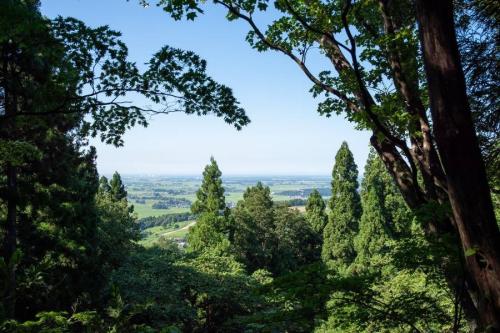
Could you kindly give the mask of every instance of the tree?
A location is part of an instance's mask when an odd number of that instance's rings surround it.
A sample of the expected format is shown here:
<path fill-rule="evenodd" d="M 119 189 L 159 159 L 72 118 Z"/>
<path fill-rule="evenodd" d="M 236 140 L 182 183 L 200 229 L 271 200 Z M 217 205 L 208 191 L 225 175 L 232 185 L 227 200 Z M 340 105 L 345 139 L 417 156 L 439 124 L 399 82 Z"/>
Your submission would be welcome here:
<path fill-rule="evenodd" d="M 393 182 L 382 161 L 373 149 L 371 149 L 367 160 L 361 186 L 362 207 L 363 205 L 363 196 L 369 194 L 369 191 L 374 191 L 380 206 L 380 211 L 383 216 L 384 223 L 389 233 L 396 239 L 409 235 L 411 231 L 411 225 L 415 215 L 408 207 L 404 201 L 400 192 Z"/>
<path fill-rule="evenodd" d="M 454 9 L 457 39 L 463 69 L 467 84 L 467 94 L 480 146 L 490 182 L 492 193 L 498 197 L 500 190 L 500 170 L 500 148 L 498 144 L 500 129 L 500 115 L 495 111 L 499 109 L 500 105 L 497 88 L 500 84 L 500 75 L 496 69 L 498 65 L 496 42 L 499 36 L 496 26 L 499 19 L 498 13 L 500 8 L 498 2 L 489 0 L 463 0 L 454 2 Z"/>
<path fill-rule="evenodd" d="M 328 221 L 328 217 L 325 211 L 326 206 L 324 201 L 321 195 L 317 189 L 314 189 L 309 196 L 305 207 L 307 220 L 310 224 L 313 230 L 320 235 L 323 235 L 323 230 L 326 225 Z"/>
<path fill-rule="evenodd" d="M 99 180 L 99 191 L 102 193 L 107 193 L 111 192 L 111 187 L 107 178 L 108 177 L 102 176 L 101 177 Z"/>
<path fill-rule="evenodd" d="M 363 212 L 359 224 L 359 231 L 354 240 L 354 247 L 357 254 L 355 263 L 365 268 L 380 262 L 379 258 L 387 254 L 389 246 L 389 242 L 391 238 L 387 223 L 382 212 L 383 210 L 379 197 L 374 189 L 370 188 L 367 193 L 364 193 L 362 203 Z"/>
<path fill-rule="evenodd" d="M 141 248 L 131 254 L 126 260 L 126 264 L 114 271 L 110 284 L 114 284 L 122 296 L 123 301 L 122 312 L 128 319 L 125 327 L 117 331 L 127 331 L 126 327 L 140 327 L 140 324 L 152 327 L 152 331 L 160 331 L 168 327 L 172 331 L 195 332 L 217 332 L 221 331 L 234 332 L 246 331 L 234 320 L 237 316 L 250 314 L 265 303 L 265 298 L 256 295 L 252 290 L 258 286 L 258 281 L 246 273 L 243 266 L 232 257 L 222 255 L 213 249 L 206 251 L 195 257 L 184 255 L 173 242 L 162 248 L 156 247 L 147 249 Z"/>
<path fill-rule="evenodd" d="M 203 172 L 203 178 L 202 183 L 196 194 L 196 200 L 191 207 L 192 214 L 198 214 L 197 222 L 195 226 L 191 228 L 188 237 L 189 248 L 196 251 L 200 251 L 217 246 L 225 240 L 227 241 L 229 236 L 229 230 L 228 209 L 225 203 L 224 189 L 222 185 L 221 172 L 218 167 L 217 163 L 213 157 L 210 157 L 210 164 L 206 166 Z"/>
<path fill-rule="evenodd" d="M 361 212 L 360 198 L 358 192 L 358 171 L 352 154 L 348 147 L 347 143 L 343 142 L 335 157 L 335 163 L 332 174 L 332 196 L 329 203 L 331 212 L 330 213 L 328 222 L 323 231 L 323 239 L 322 258 L 327 264 L 345 267 L 355 259 L 354 238 L 358 230 L 358 225 Z"/>
<path fill-rule="evenodd" d="M 475 131 L 466 90 L 466 86 L 457 43 L 453 15 L 453 1 L 432 2 L 416 1 L 416 9 L 430 100 L 430 106 L 434 127 L 434 133 L 447 180 L 448 192 L 454 218 L 465 256 L 467 270 L 479 290 L 476 301 L 482 327 L 493 327 L 500 331 L 500 233 L 494 212 L 485 170 Z M 445 84 L 448 89 L 441 89 Z"/>
<path fill-rule="evenodd" d="M 227 245 L 228 240 L 227 229 L 227 219 L 223 216 L 209 212 L 198 215 L 196 224 L 190 228 L 187 237 L 188 249 L 192 251 L 202 252 L 215 247 Z"/>
<path fill-rule="evenodd" d="M 37 1 L 21 1 L 7 0 L 0 3 L 0 165 L 2 172 L 0 179 L 0 215 L 6 222 L 1 224 L 2 256 L 6 284 L 2 294 L 6 314 L 10 317 L 15 316 L 17 283 L 16 266 L 21 272 L 33 262 L 43 263 L 45 256 L 61 254 L 52 272 L 46 274 L 55 286 L 58 278 L 68 279 L 65 285 L 67 289 L 58 288 L 61 293 L 73 295 L 83 290 L 77 285 L 84 280 L 85 274 L 74 274 L 88 258 L 84 250 L 90 250 L 90 244 L 95 234 L 96 221 L 93 203 L 97 182 L 93 149 L 86 147 L 86 138 L 98 136 L 105 142 L 116 145 L 123 144 L 122 136 L 127 129 L 137 124 L 146 125 L 146 115 L 176 112 L 201 115 L 213 113 L 239 129 L 249 121 L 230 89 L 217 83 L 205 73 L 206 63 L 192 52 L 164 47 L 151 58 L 145 71 L 140 72 L 136 65 L 128 60 L 128 50 L 119 38 L 120 34 L 106 27 L 90 28 L 76 19 L 59 17 L 50 21 L 40 14 Z M 153 103 L 155 107 L 145 107 L 128 101 L 129 94 L 138 94 Z M 56 275 L 58 264 L 69 273 Z M 70 297 L 62 297 L 65 307 Z M 72 222 L 79 227 L 70 228 Z M 37 237 L 30 237 L 30 233 L 36 233 Z M 23 308 L 23 313 L 32 313 Z M 50 295 L 47 299 L 57 299 Z"/>
<path fill-rule="evenodd" d="M 123 199 L 126 199 L 127 195 L 127 191 L 125 190 L 125 186 L 122 181 L 121 177 L 119 173 L 115 171 L 111 180 L 109 183 L 110 188 L 110 192 L 115 201 L 119 201 Z"/>
<path fill-rule="evenodd" d="M 219 214 L 227 209 L 225 202 L 224 191 L 221 178 L 222 174 L 218 167 L 217 163 L 212 156 L 210 159 L 210 164 L 206 166 L 203 172 L 203 178 L 201 186 L 196 194 L 196 200 L 192 205 L 191 210 L 194 214 L 209 213 Z"/>
<path fill-rule="evenodd" d="M 253 272 L 258 269 L 264 268 L 272 271 L 273 265 L 275 261 L 274 255 L 276 254 L 277 241 L 274 233 L 275 225 L 273 206 L 269 187 L 265 186 L 260 181 L 256 186 L 247 188 L 243 195 L 243 200 L 239 201 L 232 214 L 234 225 L 233 239 L 232 243 L 236 257 L 243 262 L 249 271 Z"/>
<path fill-rule="evenodd" d="M 231 213 L 233 225 L 233 236 L 231 240 L 232 250 L 238 260 L 245 264 L 249 272 L 254 272 L 260 269 L 264 269 L 277 276 L 285 274 L 296 270 L 300 267 L 312 263 L 320 259 L 320 248 L 321 240 L 319 234 L 317 234 L 299 211 L 282 204 L 277 205 L 273 203 L 270 193 L 270 188 L 259 182 L 256 186 L 247 188 L 243 196 L 243 200 L 239 201 L 236 207 Z"/>
<path fill-rule="evenodd" d="M 455 217 L 427 214 L 425 224 L 428 239 L 455 237 L 455 241 L 462 249 L 468 269 L 466 288 L 468 292 L 463 294 L 461 305 L 469 318 L 478 318 L 478 306 L 484 317 L 499 317 L 498 311 L 483 302 L 471 301 L 476 294 L 484 296 L 498 291 L 498 250 L 491 247 L 499 238 L 498 226 L 493 223 L 492 205 L 472 124 L 455 39 L 451 0 L 438 5 L 427 1 L 417 2 L 416 9 L 412 1 L 358 1 L 306 2 L 294 0 L 274 0 L 275 18 L 264 30 L 255 19 L 260 11 L 266 11 L 271 1 L 249 0 L 212 0 L 216 4 L 227 10 L 227 19 L 244 21 L 251 28 L 246 39 L 258 51 L 275 51 L 292 60 L 312 83 L 312 95 L 325 97 L 317 109 L 322 115 L 343 114 L 359 128 L 370 130 L 372 134 L 370 141 L 397 185 L 409 207 L 416 212 L 440 205 L 454 207 Z M 202 12 L 203 1 L 181 1 L 159 0 L 158 4 L 175 19 L 193 19 Z M 332 64 L 315 74 L 308 61 L 315 49 Z M 437 139 L 441 134 L 453 133 L 467 145 L 467 163 L 463 163 L 463 156 L 459 151 L 462 146 L 449 138 Z M 479 263 L 484 260 L 493 268 L 484 281 Z M 449 283 L 460 291 L 464 282 L 456 280 L 452 274 L 447 274 Z M 445 85 L 449 78 L 454 80 L 453 89 L 444 94 L 438 90 Z M 430 46 L 440 36 L 443 51 L 434 53 Z M 423 46 L 423 57 L 427 65 L 427 79 L 424 74 L 422 54 L 418 52 L 419 40 Z M 484 248 L 478 256 L 465 256 L 476 246 Z M 455 110 L 460 128 L 445 129 L 455 123 Z M 449 63 L 453 72 L 446 76 L 444 66 Z M 481 6 L 472 9 L 493 8 L 485 12 L 495 12 L 495 6 Z M 431 123 L 428 118 L 429 105 L 434 115 Z M 472 193 L 478 194 L 481 204 L 474 207 L 476 197 Z M 475 177 L 469 178 L 464 174 L 473 169 Z M 440 113 L 438 120 L 437 102 L 442 110 L 454 110 Z M 445 18 L 441 25 L 432 25 L 441 17 Z M 423 32 L 419 34 L 416 28 L 417 19 Z M 472 242 L 460 237 L 465 234 L 472 238 Z M 444 81 L 436 80 L 441 72 Z M 454 219 L 459 221 L 457 230 Z M 477 4 L 491 3 L 486 0 Z M 430 29 L 442 27 L 441 31 Z"/>
<path fill-rule="evenodd" d="M 130 209 L 126 197 L 119 200 L 110 192 L 102 192 L 98 191 L 96 195 L 95 204 L 98 218 L 96 236 L 96 242 L 97 262 L 94 264 L 101 269 L 103 276 L 97 280 L 107 281 L 106 276 L 110 271 L 119 267 L 135 246 L 134 242 L 139 241 L 139 226 L 136 215 Z"/>
<path fill-rule="evenodd" d="M 300 212 L 285 205 L 274 207 L 275 225 L 274 233 L 277 240 L 277 245 L 274 263 L 275 268 L 271 270 L 279 275 L 296 271 L 301 267 L 319 261 L 321 256 L 321 236 L 313 230 L 311 226 Z M 267 230 L 268 234 L 271 231 Z"/>

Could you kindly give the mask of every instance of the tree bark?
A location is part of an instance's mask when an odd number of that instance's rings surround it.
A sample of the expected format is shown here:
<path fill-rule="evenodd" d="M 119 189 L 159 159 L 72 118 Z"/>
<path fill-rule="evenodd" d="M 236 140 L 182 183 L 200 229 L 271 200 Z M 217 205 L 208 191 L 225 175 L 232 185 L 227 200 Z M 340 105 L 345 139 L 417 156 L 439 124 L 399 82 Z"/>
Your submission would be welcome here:
<path fill-rule="evenodd" d="M 473 125 L 470 109 L 466 94 L 465 80 L 460 61 L 453 19 L 453 8 L 451 0 L 416 0 L 416 8 L 428 85 L 435 138 L 446 175 L 450 202 L 465 258 L 465 267 L 473 283 L 477 285 L 478 294 L 473 297 L 478 311 L 480 324 L 483 329 L 500 330 L 500 234 L 494 213 L 485 170 Z"/>

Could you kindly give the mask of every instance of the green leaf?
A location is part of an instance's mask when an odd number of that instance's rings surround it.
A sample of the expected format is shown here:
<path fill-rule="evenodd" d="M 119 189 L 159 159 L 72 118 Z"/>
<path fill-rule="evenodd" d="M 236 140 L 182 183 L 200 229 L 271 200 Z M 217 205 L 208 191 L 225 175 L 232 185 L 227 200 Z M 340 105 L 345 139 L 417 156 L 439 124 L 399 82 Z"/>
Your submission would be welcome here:
<path fill-rule="evenodd" d="M 465 250 L 465 256 L 468 257 L 475 255 L 479 249 L 478 247 L 472 247 Z"/>

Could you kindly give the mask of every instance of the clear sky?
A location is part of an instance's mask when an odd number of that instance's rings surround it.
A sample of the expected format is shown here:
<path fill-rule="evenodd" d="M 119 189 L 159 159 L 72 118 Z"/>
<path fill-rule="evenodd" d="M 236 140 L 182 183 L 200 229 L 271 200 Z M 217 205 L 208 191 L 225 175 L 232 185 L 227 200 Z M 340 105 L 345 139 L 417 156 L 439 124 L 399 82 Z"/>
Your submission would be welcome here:
<path fill-rule="evenodd" d="M 309 93 L 311 84 L 294 63 L 283 55 L 274 52 L 258 53 L 245 42 L 245 36 L 248 29 L 244 22 L 239 21 L 227 22 L 223 10 L 214 6 L 208 6 L 204 14 L 194 21 L 175 21 L 155 6 L 143 8 L 134 0 L 42 0 L 42 13 L 51 18 L 59 15 L 76 17 L 92 27 L 107 25 L 123 34 L 122 40 L 128 45 L 131 60 L 143 65 L 157 50 L 166 45 L 194 51 L 208 61 L 208 73 L 217 81 L 230 87 L 253 122 L 239 132 L 221 119 L 211 116 L 200 117 L 177 114 L 153 117 L 148 128 L 136 127 L 125 134 L 125 147 L 117 148 L 93 141 L 98 153 L 98 168 L 100 173 L 108 174 L 116 170 L 123 174 L 200 174 L 212 154 L 215 157 L 223 173 L 229 175 L 285 174 L 290 175 L 327 175 L 331 173 L 335 154 L 342 141 L 347 141 L 354 155 L 361 175 L 368 152 L 369 136 L 367 132 L 356 131 L 352 125 L 339 116 L 328 118 L 319 115 L 316 111 L 317 100 Z M 327 64 L 318 58 L 313 60 L 319 69 Z"/>

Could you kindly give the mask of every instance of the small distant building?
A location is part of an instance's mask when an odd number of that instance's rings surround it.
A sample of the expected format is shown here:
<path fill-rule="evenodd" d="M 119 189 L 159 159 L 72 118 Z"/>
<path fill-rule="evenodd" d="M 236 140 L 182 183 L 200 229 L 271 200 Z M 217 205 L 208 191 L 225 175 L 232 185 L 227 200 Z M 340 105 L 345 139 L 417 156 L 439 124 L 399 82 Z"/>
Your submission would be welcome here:
<path fill-rule="evenodd" d="M 179 248 L 185 248 L 187 247 L 187 243 L 185 238 L 172 238 L 172 241 L 176 243 L 177 244 Z"/>

